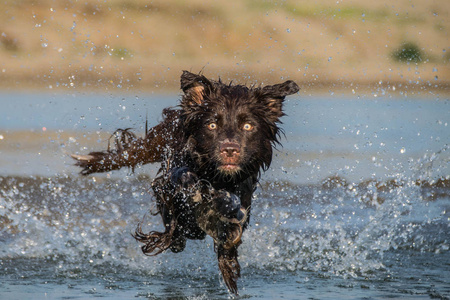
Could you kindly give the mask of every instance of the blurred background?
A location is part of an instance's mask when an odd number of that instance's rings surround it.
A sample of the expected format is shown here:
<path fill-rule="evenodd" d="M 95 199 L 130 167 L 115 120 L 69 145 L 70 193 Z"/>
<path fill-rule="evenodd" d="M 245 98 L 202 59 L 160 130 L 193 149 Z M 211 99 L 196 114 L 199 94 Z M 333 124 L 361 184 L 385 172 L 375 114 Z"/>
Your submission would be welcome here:
<path fill-rule="evenodd" d="M 139 136 L 143 136 L 147 119 L 150 127 L 159 123 L 164 107 L 176 106 L 180 98 L 179 81 L 181 71 L 202 72 L 209 78 L 257 86 L 295 80 L 301 88 L 300 93 L 287 97 L 284 106 L 282 146 L 276 148 L 270 169 L 262 177 L 252 204 L 252 219 L 239 251 L 243 275 L 239 283 L 242 299 L 336 299 L 450 299 L 450 78 L 450 0 L 345 0 L 287 1 L 240 0 L 214 1 L 72 0 L 0 0 L 0 299 L 57 299 L 102 297 L 106 299 L 231 299 L 220 280 L 212 240 L 191 241 L 181 254 L 164 253 L 156 257 L 145 257 L 131 234 L 141 221 L 145 230 L 163 230 L 160 218 L 149 213 L 154 203 L 150 185 L 159 165 L 145 165 L 136 169 L 82 176 L 70 155 L 106 149 L 111 135 L 117 128 L 131 128 Z"/>
<path fill-rule="evenodd" d="M 207 76 L 244 83 L 261 84 L 288 78 L 294 79 L 304 87 L 303 93 L 319 90 L 343 90 L 350 93 L 362 88 L 407 89 L 448 90 L 450 81 L 450 45 L 448 33 L 450 26 L 450 2 L 446 0 L 422 1 L 418 0 L 382 1 L 359 0 L 277 1 L 238 0 L 218 1 L 201 1 L 83 0 L 21 0 L 0 2 L 0 89 L 55 89 L 144 90 L 158 92 L 178 90 L 181 70 L 204 71 Z"/>

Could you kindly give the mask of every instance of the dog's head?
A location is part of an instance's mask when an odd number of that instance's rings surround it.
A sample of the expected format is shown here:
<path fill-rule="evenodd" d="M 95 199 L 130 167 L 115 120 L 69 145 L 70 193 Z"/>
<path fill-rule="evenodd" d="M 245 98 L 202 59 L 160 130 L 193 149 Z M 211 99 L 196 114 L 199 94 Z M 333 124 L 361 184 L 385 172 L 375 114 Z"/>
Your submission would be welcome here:
<path fill-rule="evenodd" d="M 282 105 L 286 96 L 298 92 L 299 88 L 293 81 L 287 81 L 283 83 L 265 87 L 251 88 L 241 85 L 224 84 L 220 81 L 210 80 L 203 76 L 184 71 L 181 77 L 181 87 L 184 93 L 181 104 L 187 137 L 192 145 L 192 155 L 200 169 L 211 170 L 226 177 L 233 177 L 238 175 L 246 177 L 256 174 L 262 169 L 268 169 L 272 159 L 272 146 L 278 142 L 280 130 L 278 126 L 280 117 L 284 115 Z"/>

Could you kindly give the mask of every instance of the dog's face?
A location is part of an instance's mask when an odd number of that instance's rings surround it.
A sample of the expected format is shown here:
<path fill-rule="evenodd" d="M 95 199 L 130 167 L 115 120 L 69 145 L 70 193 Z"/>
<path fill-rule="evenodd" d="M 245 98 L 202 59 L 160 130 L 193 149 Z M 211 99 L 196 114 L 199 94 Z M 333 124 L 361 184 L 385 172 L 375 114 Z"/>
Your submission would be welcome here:
<path fill-rule="evenodd" d="M 286 95 L 298 92 L 298 86 L 291 81 L 276 85 L 262 88 L 250 88 L 240 85 L 226 85 L 219 81 L 208 80 L 204 76 L 184 72 L 181 78 L 181 83 L 184 94 L 181 105 L 188 137 L 193 145 L 192 155 L 200 169 L 213 170 L 217 175 L 231 178 L 239 175 L 246 177 L 256 174 L 262 169 L 266 169 L 271 164 L 273 144 L 278 142 L 279 126 L 278 128 L 279 118 L 283 115 L 282 104 Z"/>
<path fill-rule="evenodd" d="M 206 155 L 209 161 L 213 162 L 219 172 L 226 175 L 232 176 L 239 172 L 246 171 L 250 168 L 254 168 L 255 164 L 260 165 L 259 160 L 267 161 L 269 158 L 267 154 L 271 149 L 270 140 L 263 138 L 264 132 L 263 123 L 252 110 L 252 104 L 247 93 L 238 98 L 225 97 L 221 96 L 208 100 L 209 105 L 205 106 L 200 116 L 199 114 L 198 130 L 193 133 L 193 137 L 196 141 L 198 152 Z"/>

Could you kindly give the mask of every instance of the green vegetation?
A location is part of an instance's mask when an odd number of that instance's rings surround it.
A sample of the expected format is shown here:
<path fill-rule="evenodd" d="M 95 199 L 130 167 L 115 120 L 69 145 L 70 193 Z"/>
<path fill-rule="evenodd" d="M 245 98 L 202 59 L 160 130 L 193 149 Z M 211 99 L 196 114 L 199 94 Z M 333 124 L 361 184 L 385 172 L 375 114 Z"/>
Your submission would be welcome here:
<path fill-rule="evenodd" d="M 118 58 L 123 60 L 125 58 L 133 57 L 133 56 L 128 49 L 119 47 L 117 47 L 110 50 L 113 56 L 117 57 Z"/>
<path fill-rule="evenodd" d="M 300 3 L 297 1 L 286 1 L 284 2 L 268 1 L 248 0 L 247 3 L 250 8 L 267 11 L 274 10 L 283 10 L 297 17 L 306 18 L 334 18 L 346 20 L 347 19 L 353 19 L 379 21 L 391 16 L 390 12 L 385 8 L 370 9 L 357 5 L 330 5 L 330 4 L 306 2 Z"/>
<path fill-rule="evenodd" d="M 360 7 L 350 6 L 337 7 L 323 6 L 323 7 L 312 5 L 306 5 L 308 6 L 293 4 L 286 5 L 286 10 L 290 12 L 294 15 L 298 17 L 326 18 L 333 18 L 345 20 L 352 19 L 377 21 L 381 21 L 390 16 L 387 10 L 383 8 L 381 9 L 374 9 L 372 10 Z"/>
<path fill-rule="evenodd" d="M 422 50 L 415 43 L 409 42 L 407 42 L 402 44 L 399 48 L 392 53 L 392 56 L 395 61 L 406 63 L 416 63 L 416 64 L 424 61 L 424 55 Z"/>

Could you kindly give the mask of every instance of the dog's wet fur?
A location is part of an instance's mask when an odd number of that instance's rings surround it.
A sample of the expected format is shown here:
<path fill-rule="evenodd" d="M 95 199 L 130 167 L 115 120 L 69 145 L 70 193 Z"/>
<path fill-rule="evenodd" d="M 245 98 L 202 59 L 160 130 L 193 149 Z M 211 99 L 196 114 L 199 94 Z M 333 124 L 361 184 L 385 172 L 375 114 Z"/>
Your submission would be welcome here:
<path fill-rule="evenodd" d="M 87 155 L 72 155 L 77 161 L 77 165 L 84 169 L 80 172 L 84 175 L 118 169 L 125 166 L 134 169 L 135 165 L 157 162 L 161 162 L 161 168 L 152 184 L 156 199 L 158 212 L 162 217 L 165 228 L 164 232 L 153 231 L 148 233 L 143 233 L 139 225 L 134 235 L 137 240 L 143 243 L 142 250 L 146 255 L 156 255 L 168 249 L 174 252 L 182 252 L 186 245 L 186 239 L 204 239 L 208 234 L 214 239 L 215 249 L 218 256 L 218 262 L 224 281 L 231 292 L 237 294 L 237 280 L 240 275 L 240 267 L 238 261 L 238 248 L 241 242 L 242 233 L 249 223 L 252 195 L 256 188 L 261 173 L 271 165 L 273 148 L 278 143 L 281 131 L 279 127 L 280 119 L 284 114 L 282 108 L 285 97 L 298 92 L 299 88 L 293 81 L 262 87 L 249 87 L 241 85 L 227 84 L 207 78 L 203 75 L 183 71 L 181 78 L 181 87 L 183 94 L 179 107 L 164 109 L 163 114 L 163 121 L 146 132 L 145 138 L 139 138 L 128 129 L 115 131 L 115 147 L 99 152 L 92 152 Z"/>

